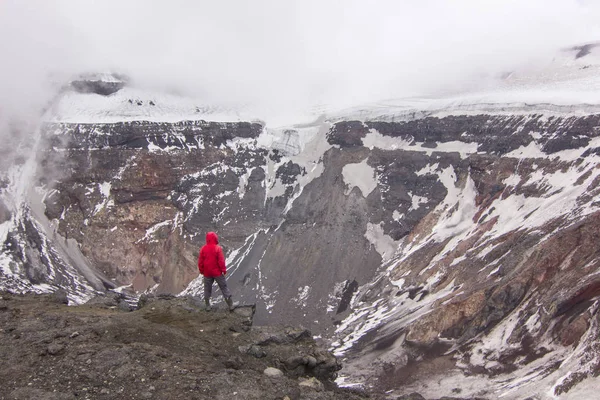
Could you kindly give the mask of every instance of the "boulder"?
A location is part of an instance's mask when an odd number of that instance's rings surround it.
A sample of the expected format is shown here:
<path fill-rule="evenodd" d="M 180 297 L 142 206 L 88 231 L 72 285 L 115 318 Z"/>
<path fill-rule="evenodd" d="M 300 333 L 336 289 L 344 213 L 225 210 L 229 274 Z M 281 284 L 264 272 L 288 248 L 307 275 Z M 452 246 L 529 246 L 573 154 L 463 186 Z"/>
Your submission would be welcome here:
<path fill-rule="evenodd" d="M 272 367 L 268 367 L 262 372 L 266 375 L 273 378 L 278 378 L 283 376 L 284 375 L 282 371 L 276 368 Z"/>
<path fill-rule="evenodd" d="M 324 386 L 323 383 L 316 378 L 314 377 L 310 377 L 312 378 L 304 379 L 300 378 L 299 386 L 302 388 L 308 388 L 319 392 L 324 390 Z"/>

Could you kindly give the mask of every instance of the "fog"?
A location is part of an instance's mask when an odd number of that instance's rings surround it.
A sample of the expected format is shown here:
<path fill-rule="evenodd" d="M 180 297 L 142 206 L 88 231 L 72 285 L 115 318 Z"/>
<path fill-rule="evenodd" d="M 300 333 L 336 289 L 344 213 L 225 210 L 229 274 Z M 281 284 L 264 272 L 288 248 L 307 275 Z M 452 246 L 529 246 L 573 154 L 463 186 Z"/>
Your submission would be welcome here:
<path fill-rule="evenodd" d="M 600 39 L 600 6 L 597 1 L 571 0 L 392 0 L 388 1 L 324 0 L 283 1 L 279 0 L 234 1 L 136 0 L 1 0 L 0 5 L 0 118 L 28 115 L 44 108 L 62 83 L 80 72 L 113 71 L 129 74 L 134 84 L 199 97 L 206 101 L 254 104 L 259 109 L 282 112 L 325 103 L 346 106 L 383 98 L 452 93 L 493 85 L 498 75 L 519 68 L 533 68 L 550 60 L 560 48 Z"/>

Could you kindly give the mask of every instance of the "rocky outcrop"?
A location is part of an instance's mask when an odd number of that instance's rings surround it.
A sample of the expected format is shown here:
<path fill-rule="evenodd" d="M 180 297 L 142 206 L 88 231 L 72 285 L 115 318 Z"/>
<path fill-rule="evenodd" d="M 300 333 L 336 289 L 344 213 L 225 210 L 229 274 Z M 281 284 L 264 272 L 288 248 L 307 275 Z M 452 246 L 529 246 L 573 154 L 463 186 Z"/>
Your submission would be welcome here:
<path fill-rule="evenodd" d="M 106 82 L 98 80 L 76 80 L 71 83 L 71 87 L 76 91 L 80 93 L 92 93 L 101 95 L 106 96 L 115 93 L 123 88 L 125 84 L 124 82 Z"/>
<path fill-rule="evenodd" d="M 152 398 L 231 399 L 237 396 L 247 399 L 283 398 L 296 399 L 365 399 L 364 394 L 338 388 L 333 382 L 340 365 L 331 354 L 316 345 L 310 334 L 301 329 L 252 327 L 253 306 L 243 306 L 231 313 L 223 307 L 211 312 L 203 311 L 199 300 L 192 298 L 146 297 L 140 310 L 130 312 L 100 300 L 83 306 L 67 307 L 54 295 L 26 296 L 1 293 L 0 300 L 1 342 L 0 379 L 3 383 L 0 388 L 0 397 L 11 399 L 38 398 L 52 399 L 99 398 Z M 268 369 L 280 371 L 276 376 L 262 373 Z"/>
<path fill-rule="evenodd" d="M 75 92 L 81 93 L 98 94 L 96 95 L 107 96 L 117 92 L 127 85 L 129 78 L 123 74 L 111 73 L 105 74 L 85 74 L 72 81 L 68 87 Z"/>
<path fill-rule="evenodd" d="M 47 134 L 48 146 L 58 149 L 82 149 L 87 150 L 108 148 L 127 149 L 143 149 L 148 150 L 153 148 L 160 149 L 177 149 L 182 150 L 201 149 L 205 146 L 222 146 L 229 140 L 236 138 L 250 139 L 255 138 L 262 132 L 262 126 L 257 123 L 240 122 L 236 123 L 223 123 L 200 121 L 185 121 L 173 123 L 160 123 L 140 121 L 105 124 L 47 123 L 43 129 Z"/>

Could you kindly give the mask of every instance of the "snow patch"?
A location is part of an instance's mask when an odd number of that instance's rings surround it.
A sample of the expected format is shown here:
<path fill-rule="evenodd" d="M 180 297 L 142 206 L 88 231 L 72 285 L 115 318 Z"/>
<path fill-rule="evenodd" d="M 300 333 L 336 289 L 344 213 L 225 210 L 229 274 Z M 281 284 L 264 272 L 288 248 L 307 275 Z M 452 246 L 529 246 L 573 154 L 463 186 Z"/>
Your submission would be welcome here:
<path fill-rule="evenodd" d="M 412 138 L 409 140 L 387 136 L 383 135 L 374 129 L 370 129 L 368 134 L 363 139 L 363 145 L 371 150 L 375 148 L 389 150 L 406 149 L 410 146 L 412 142 Z"/>
<path fill-rule="evenodd" d="M 240 200 L 244 197 L 249 178 L 253 171 L 254 171 L 255 167 L 251 168 L 249 168 L 244 174 L 239 177 L 238 193 Z"/>
<path fill-rule="evenodd" d="M 428 202 L 428 199 L 425 197 L 414 195 L 412 193 L 408 193 L 411 198 L 411 206 L 409 209 L 409 211 L 413 210 L 417 210 L 420 206 L 420 205 Z"/>
<path fill-rule="evenodd" d="M 377 183 L 375 171 L 372 167 L 368 165 L 367 160 L 366 159 L 359 163 L 345 165 L 342 170 L 342 174 L 344 181 L 348 186 L 344 194 L 348 195 L 354 187 L 358 187 L 365 198 L 377 187 Z"/>
<path fill-rule="evenodd" d="M 306 306 L 305 301 L 307 300 L 311 290 L 310 286 L 306 285 L 306 286 L 298 288 L 298 294 L 290 300 L 300 306 Z"/>
<path fill-rule="evenodd" d="M 383 228 L 383 223 L 377 224 L 368 223 L 366 231 L 364 235 L 367 240 L 374 246 L 377 252 L 381 255 L 383 262 L 384 262 L 392 258 L 397 248 L 397 243 L 390 236 L 385 234 Z"/>
<path fill-rule="evenodd" d="M 400 211 L 394 210 L 392 214 L 392 217 L 394 221 L 400 221 L 403 217 L 404 219 L 404 214 L 399 212 Z"/>
<path fill-rule="evenodd" d="M 440 179 L 447 190 L 447 195 L 435 211 L 445 212 L 436 226 L 434 230 L 433 238 L 437 241 L 443 241 L 448 238 L 452 237 L 452 245 L 447 246 L 447 248 L 453 248 L 455 244 L 459 241 L 460 235 L 475 227 L 473 219 L 478 209 L 475 204 L 475 199 L 477 192 L 474 182 L 470 177 L 468 177 L 463 191 L 455 186 L 456 176 L 453 167 L 451 166 L 442 171 L 439 175 Z"/>
<path fill-rule="evenodd" d="M 101 183 L 98 183 L 98 188 L 100 192 L 101 197 L 101 201 L 96 206 L 92 215 L 95 215 L 107 206 L 109 202 L 109 198 L 111 189 L 111 185 L 112 186 L 110 182 L 105 182 Z"/>
<path fill-rule="evenodd" d="M 223 105 L 207 105 L 197 99 L 130 87 L 125 87 L 109 96 L 104 96 L 92 93 L 65 92 L 47 113 L 45 120 L 56 122 L 77 123 L 113 123 L 127 121 L 176 122 L 187 120 L 207 120 L 219 122 L 254 121 L 256 117 L 241 107 L 234 107 Z"/>
<path fill-rule="evenodd" d="M 435 163 L 433 164 L 429 164 L 421 169 L 415 173 L 417 176 L 421 176 L 425 175 L 434 174 L 438 171 L 439 167 L 439 163 Z"/>
<path fill-rule="evenodd" d="M 136 244 L 143 242 L 158 242 L 159 240 L 154 237 L 156 233 L 160 228 L 169 226 L 174 225 L 174 224 L 173 220 L 166 220 L 159 223 L 153 225 L 147 229 L 145 234 L 142 238 L 137 241 L 136 240 Z"/>
<path fill-rule="evenodd" d="M 371 150 L 375 148 L 386 150 L 400 150 L 422 152 L 430 155 L 434 152 L 455 152 L 460 154 L 463 158 L 470 154 L 477 153 L 478 143 L 474 142 L 471 143 L 459 141 L 437 142 L 435 148 L 430 147 L 424 143 L 415 142 L 412 137 L 408 140 L 403 138 L 389 137 L 383 135 L 374 129 L 370 130 L 363 140 L 363 145 Z"/>

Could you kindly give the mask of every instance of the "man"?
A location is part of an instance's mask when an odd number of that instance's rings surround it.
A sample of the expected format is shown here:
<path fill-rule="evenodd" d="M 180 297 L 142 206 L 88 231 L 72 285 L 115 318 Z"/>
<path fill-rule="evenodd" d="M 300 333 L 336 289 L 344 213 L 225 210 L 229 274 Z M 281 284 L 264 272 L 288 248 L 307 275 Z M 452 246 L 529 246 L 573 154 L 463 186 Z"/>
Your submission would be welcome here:
<path fill-rule="evenodd" d="M 198 261 L 198 267 L 200 274 L 204 276 L 204 298 L 207 312 L 211 310 L 210 299 L 214 281 L 216 281 L 231 312 L 234 308 L 232 298 L 225 279 L 226 269 L 225 260 L 222 249 L 218 244 L 218 236 L 213 232 L 206 233 L 206 244 L 200 250 Z"/>

